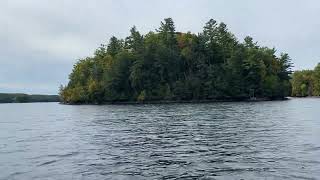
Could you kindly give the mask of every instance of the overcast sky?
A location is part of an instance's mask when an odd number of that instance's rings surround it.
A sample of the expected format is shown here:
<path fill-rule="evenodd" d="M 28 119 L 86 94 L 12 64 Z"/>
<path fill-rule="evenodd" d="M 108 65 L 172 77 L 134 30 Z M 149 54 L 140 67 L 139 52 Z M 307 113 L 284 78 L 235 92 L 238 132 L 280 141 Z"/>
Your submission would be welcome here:
<path fill-rule="evenodd" d="M 275 47 L 280 52 L 288 52 L 292 59 L 296 69 L 313 68 L 320 60 L 320 0 L 270 0 L 266 1 L 250 0 L 152 0 L 115 0 L 111 1 L 101 0 L 20 0 L 0 0 L 0 92 L 14 92 L 35 93 L 56 94 L 60 84 L 66 84 L 73 65 L 79 58 L 92 55 L 95 48 L 104 43 L 113 35 L 122 38 L 128 35 L 129 28 L 136 24 L 138 30 L 144 33 L 158 28 L 160 21 L 167 17 L 172 17 L 175 23 L 177 31 L 190 31 L 196 33 L 200 32 L 205 23 L 211 18 L 225 22 L 230 30 L 241 40 L 248 35 L 252 36 L 260 45 Z"/>

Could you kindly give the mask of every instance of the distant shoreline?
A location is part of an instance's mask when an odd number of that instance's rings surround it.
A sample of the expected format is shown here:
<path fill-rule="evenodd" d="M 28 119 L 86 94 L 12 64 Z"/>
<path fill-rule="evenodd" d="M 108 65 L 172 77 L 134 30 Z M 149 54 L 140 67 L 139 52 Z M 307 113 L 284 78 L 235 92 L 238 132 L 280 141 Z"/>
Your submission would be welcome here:
<path fill-rule="evenodd" d="M 36 94 L 32 95 L 20 93 L 0 93 L 0 103 L 25 103 L 42 102 L 60 102 L 60 97 L 57 95 L 40 95 Z"/>
<path fill-rule="evenodd" d="M 292 96 L 289 98 L 320 98 L 320 96 Z"/>

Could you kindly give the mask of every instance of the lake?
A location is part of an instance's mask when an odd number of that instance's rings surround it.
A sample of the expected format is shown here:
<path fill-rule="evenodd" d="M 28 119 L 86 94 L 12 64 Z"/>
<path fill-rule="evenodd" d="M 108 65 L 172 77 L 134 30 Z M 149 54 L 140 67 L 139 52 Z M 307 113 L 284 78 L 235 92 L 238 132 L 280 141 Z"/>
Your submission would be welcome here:
<path fill-rule="evenodd" d="M 295 98 L 287 101 L 257 102 L 240 102 L 185 104 L 110 105 L 83 105 L 77 106 L 54 103 L 0 104 L 0 179 L 98 179 L 246 179 L 315 179 L 320 178 L 320 98 Z"/>

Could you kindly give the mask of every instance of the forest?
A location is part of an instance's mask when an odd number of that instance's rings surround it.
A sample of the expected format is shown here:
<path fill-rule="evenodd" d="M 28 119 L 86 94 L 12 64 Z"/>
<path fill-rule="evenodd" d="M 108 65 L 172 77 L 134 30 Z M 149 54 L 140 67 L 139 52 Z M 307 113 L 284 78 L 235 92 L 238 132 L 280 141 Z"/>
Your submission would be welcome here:
<path fill-rule="evenodd" d="M 0 93 L 0 103 L 20 103 L 37 102 L 59 102 L 60 100 L 59 96 L 57 95 L 31 95 L 19 93 Z"/>
<path fill-rule="evenodd" d="M 320 62 L 315 68 L 314 70 L 306 70 L 296 71 L 292 74 L 292 78 L 291 82 L 292 86 L 292 96 L 297 97 L 316 96 L 320 96 Z"/>
<path fill-rule="evenodd" d="M 210 19 L 205 25 L 202 32 L 196 34 L 189 32 L 177 32 L 172 18 L 166 18 L 160 24 L 160 28 L 142 35 L 135 26 L 130 29 L 130 35 L 123 39 L 112 37 L 107 44 L 103 44 L 95 50 L 94 55 L 79 60 L 74 66 L 67 85 L 60 87 L 60 97 L 64 103 L 76 104 L 87 103 L 98 104 L 112 102 L 184 101 L 219 100 L 246 100 L 254 98 L 275 99 L 281 99 L 291 94 L 291 86 L 290 82 L 292 64 L 289 55 L 285 53 L 278 54 L 275 48 L 262 47 L 250 37 L 245 37 L 243 41 L 239 41 L 228 29 L 226 24 Z"/>

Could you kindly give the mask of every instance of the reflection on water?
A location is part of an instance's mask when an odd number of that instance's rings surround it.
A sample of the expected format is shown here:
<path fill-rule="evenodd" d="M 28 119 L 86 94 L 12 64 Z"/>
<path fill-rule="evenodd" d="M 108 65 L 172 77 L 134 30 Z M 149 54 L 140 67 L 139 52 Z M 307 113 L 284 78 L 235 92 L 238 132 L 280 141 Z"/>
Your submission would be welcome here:
<path fill-rule="evenodd" d="M 261 178 L 282 179 L 286 178 L 295 179 L 307 178 L 315 179 L 320 177 L 320 110 L 320 99 L 293 99 L 289 101 L 246 103 L 173 104 L 151 105 L 138 105 L 70 106 L 53 103 L 9 104 L 0 104 L 0 179 L 174 179 L 178 178 L 187 179 L 232 179 L 236 178 L 253 179 Z"/>

